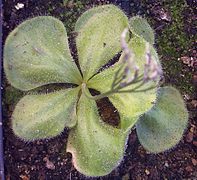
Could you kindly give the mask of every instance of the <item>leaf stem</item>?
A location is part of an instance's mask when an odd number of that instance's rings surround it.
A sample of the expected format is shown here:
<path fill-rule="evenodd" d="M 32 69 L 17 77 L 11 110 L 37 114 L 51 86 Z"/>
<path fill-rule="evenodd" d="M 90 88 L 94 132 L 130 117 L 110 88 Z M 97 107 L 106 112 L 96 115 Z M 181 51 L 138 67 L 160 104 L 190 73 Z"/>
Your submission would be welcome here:
<path fill-rule="evenodd" d="M 87 92 L 86 83 L 82 83 L 82 93 L 84 93 L 86 97 L 88 97 L 90 99 L 94 100 L 98 100 L 103 98 L 108 97 L 116 93 L 120 93 L 137 92 L 141 92 L 149 90 L 155 88 L 155 86 L 151 86 L 151 87 L 145 89 L 137 90 L 137 89 L 141 87 L 146 83 L 143 80 L 142 76 L 141 74 L 138 78 L 133 81 L 132 81 L 128 83 L 126 83 L 122 85 L 121 84 L 117 87 L 110 90 L 104 93 L 94 96 L 92 96 Z M 140 84 L 133 88 L 128 90 L 122 90 L 122 89 L 131 85 L 135 83 L 139 83 L 137 82 L 141 82 Z"/>

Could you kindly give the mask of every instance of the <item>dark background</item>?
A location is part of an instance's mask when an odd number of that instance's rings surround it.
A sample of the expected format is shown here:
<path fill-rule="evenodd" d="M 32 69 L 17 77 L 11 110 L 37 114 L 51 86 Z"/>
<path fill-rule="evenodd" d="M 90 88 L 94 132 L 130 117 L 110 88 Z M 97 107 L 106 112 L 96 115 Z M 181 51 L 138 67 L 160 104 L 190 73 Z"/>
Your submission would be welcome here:
<path fill-rule="evenodd" d="M 121 6 L 128 16 L 139 15 L 146 17 L 150 24 L 155 29 L 156 41 L 155 45 L 158 51 L 163 66 L 165 79 L 165 85 L 170 84 L 179 89 L 183 96 L 187 105 L 190 114 L 189 125 L 180 143 L 174 148 L 166 152 L 158 154 L 151 154 L 145 151 L 138 141 L 135 130 L 133 130 L 128 140 L 127 147 L 124 158 L 120 165 L 111 173 L 107 176 L 98 178 L 89 178 L 85 177 L 76 171 L 72 165 L 72 158 L 70 154 L 64 154 L 68 131 L 66 129 L 62 135 L 54 139 L 31 142 L 25 142 L 15 137 L 10 126 L 11 122 L 10 118 L 16 103 L 24 94 L 20 91 L 10 86 L 2 73 L 3 81 L 2 85 L 3 89 L 3 112 L 4 154 L 5 174 L 7 179 L 16 180 L 21 179 L 25 180 L 32 179 L 51 179 L 55 180 L 68 179 L 107 179 L 111 180 L 146 179 L 179 179 L 197 179 L 197 77 L 197 60 L 195 46 L 196 25 L 194 22 L 196 18 L 196 0 L 190 0 L 186 1 L 180 0 L 162 0 L 158 1 L 152 0 L 115 1 L 99 0 L 84 0 L 80 1 L 74 0 L 61 1 L 55 0 L 4 0 L 3 9 L 3 44 L 9 32 L 26 19 L 40 15 L 51 15 L 56 17 L 63 21 L 68 32 L 68 36 L 72 37 L 75 22 L 80 15 L 86 10 L 96 5 L 111 3 Z M 110 107 L 101 104 L 101 106 L 106 109 L 105 116 L 110 116 Z M 18 10 L 16 8 L 17 3 L 23 3 L 24 7 Z M 46 158 L 53 164 L 52 168 L 46 165 Z"/>

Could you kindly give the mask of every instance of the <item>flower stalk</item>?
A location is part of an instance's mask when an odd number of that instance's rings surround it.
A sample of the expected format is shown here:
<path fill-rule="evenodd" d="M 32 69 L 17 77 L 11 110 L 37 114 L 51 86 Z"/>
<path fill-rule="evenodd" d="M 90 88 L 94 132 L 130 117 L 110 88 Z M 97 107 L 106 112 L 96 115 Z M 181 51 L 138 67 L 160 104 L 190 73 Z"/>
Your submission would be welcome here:
<path fill-rule="evenodd" d="M 139 68 L 136 63 L 135 60 L 135 55 L 132 50 L 133 49 L 130 49 L 126 41 L 126 36 L 128 32 L 128 29 L 124 29 L 124 30 L 121 35 L 121 45 L 124 56 L 121 62 L 122 64 L 115 74 L 113 82 L 110 90 L 104 93 L 94 96 L 92 96 L 87 93 L 86 85 L 84 82 L 82 85 L 82 90 L 85 95 L 89 98 L 93 100 L 96 100 L 101 99 L 105 97 L 108 97 L 116 93 L 135 93 L 148 91 L 153 89 L 157 86 L 153 85 L 148 86 L 150 87 L 142 88 L 147 82 L 152 81 L 157 81 L 157 79 L 159 79 L 162 74 L 162 70 L 160 66 L 156 63 L 151 55 L 150 50 L 150 46 L 148 42 L 146 42 L 146 48 L 144 69 L 144 73 L 140 74 L 139 73 Z M 132 86 L 137 83 L 139 84 L 137 85 L 132 88 L 133 87 Z M 126 87 L 132 87 L 129 89 Z"/>

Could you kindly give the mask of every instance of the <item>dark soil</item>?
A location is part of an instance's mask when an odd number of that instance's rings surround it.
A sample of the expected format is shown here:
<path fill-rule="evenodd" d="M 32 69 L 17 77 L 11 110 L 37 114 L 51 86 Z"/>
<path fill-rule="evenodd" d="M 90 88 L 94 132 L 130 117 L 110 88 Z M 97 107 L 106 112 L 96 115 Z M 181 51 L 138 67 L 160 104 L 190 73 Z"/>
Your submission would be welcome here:
<path fill-rule="evenodd" d="M 135 130 L 130 134 L 124 159 L 118 167 L 111 173 L 107 176 L 98 178 L 89 178 L 85 177 L 76 171 L 72 164 L 72 158 L 71 154 L 65 152 L 68 133 L 67 129 L 58 137 L 48 140 L 43 140 L 32 142 L 25 142 L 17 138 L 13 133 L 11 127 L 11 116 L 14 107 L 17 102 L 24 94 L 10 86 L 3 75 L 3 104 L 4 146 L 5 174 L 7 180 L 17 180 L 21 179 L 26 180 L 30 179 L 35 180 L 40 180 L 51 179 L 55 180 L 88 179 L 125 180 L 132 179 L 136 180 L 147 179 L 159 180 L 162 179 L 197 179 L 197 60 L 194 39 L 196 32 L 196 28 L 194 22 L 196 18 L 195 13 L 196 0 L 178 1 L 177 2 L 168 0 L 161 1 L 147 0 L 130 0 L 130 9 L 126 8 L 127 14 L 140 15 L 147 17 L 147 18 L 156 31 L 156 44 L 163 66 L 165 73 L 165 84 L 171 84 L 177 87 L 181 92 L 187 104 L 190 115 L 190 121 L 187 129 L 180 143 L 174 148 L 166 152 L 158 154 L 151 154 L 145 151 L 138 141 Z M 70 36 L 74 36 L 73 29 L 74 23 L 80 15 L 87 9 L 95 5 L 110 3 L 106 0 L 91 0 L 73 1 L 69 0 L 63 5 L 62 1 L 48 0 L 5 0 L 3 8 L 4 21 L 3 26 L 3 42 L 10 31 L 16 27 L 21 22 L 28 18 L 40 15 L 51 15 L 57 17 L 64 22 Z M 118 114 L 114 114 L 109 102 L 105 99 L 104 102 L 98 102 L 99 108 L 105 112 L 101 115 L 106 119 L 114 117 L 118 120 Z M 18 10 L 14 7 L 19 3 L 24 3 L 24 7 Z M 114 1 L 111 3 L 120 4 L 124 1 Z"/>

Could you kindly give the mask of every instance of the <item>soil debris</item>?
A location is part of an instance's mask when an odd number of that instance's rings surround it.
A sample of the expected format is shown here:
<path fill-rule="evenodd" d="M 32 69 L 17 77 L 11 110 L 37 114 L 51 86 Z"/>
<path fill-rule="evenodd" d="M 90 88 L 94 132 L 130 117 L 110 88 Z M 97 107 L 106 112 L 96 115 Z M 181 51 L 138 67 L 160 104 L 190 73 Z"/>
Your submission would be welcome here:
<path fill-rule="evenodd" d="M 46 167 L 49 169 L 54 170 L 55 168 L 55 167 L 54 163 L 49 160 L 48 157 L 46 157 L 42 160 L 46 162 Z"/>

